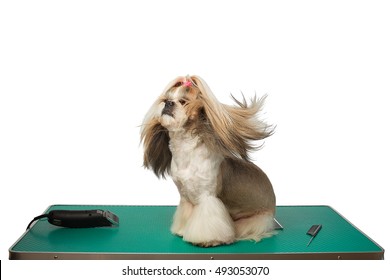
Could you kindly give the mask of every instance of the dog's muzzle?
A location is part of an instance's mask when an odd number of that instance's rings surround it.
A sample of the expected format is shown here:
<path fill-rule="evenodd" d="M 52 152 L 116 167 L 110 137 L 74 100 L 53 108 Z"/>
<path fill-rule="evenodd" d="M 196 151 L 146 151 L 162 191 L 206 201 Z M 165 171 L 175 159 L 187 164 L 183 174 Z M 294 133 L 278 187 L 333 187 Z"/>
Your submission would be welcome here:
<path fill-rule="evenodd" d="M 164 115 L 165 114 L 170 116 L 173 117 L 173 112 L 175 103 L 173 101 L 169 101 L 169 100 L 165 102 L 165 105 L 162 111 L 162 115 Z"/>

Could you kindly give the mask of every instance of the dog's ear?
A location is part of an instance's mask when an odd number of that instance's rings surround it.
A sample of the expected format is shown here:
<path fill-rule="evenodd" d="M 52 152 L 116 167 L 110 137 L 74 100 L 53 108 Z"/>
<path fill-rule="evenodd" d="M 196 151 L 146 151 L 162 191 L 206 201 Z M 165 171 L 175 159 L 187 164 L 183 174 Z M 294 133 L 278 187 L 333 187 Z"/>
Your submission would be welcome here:
<path fill-rule="evenodd" d="M 169 135 L 167 129 L 162 126 L 156 119 L 150 123 L 145 124 L 141 133 L 141 140 L 144 144 L 144 167 L 153 170 L 157 177 L 161 177 L 165 178 L 165 174 L 170 174 L 170 169 L 172 156 L 171 152 L 169 148 Z"/>

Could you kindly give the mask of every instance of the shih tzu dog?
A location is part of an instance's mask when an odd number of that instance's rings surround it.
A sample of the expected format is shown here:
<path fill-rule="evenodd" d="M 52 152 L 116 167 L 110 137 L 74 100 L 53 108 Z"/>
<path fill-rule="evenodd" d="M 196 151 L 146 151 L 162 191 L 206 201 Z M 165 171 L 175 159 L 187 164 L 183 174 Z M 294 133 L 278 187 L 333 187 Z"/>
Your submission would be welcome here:
<path fill-rule="evenodd" d="M 256 115 L 261 110 L 264 99 L 253 98 L 249 106 L 244 97 L 242 103 L 234 98 L 237 106 L 230 106 L 220 103 L 213 94 L 207 84 L 198 76 L 177 77 L 169 84 L 154 103 L 146 115 L 141 130 L 141 139 L 144 145 L 144 166 L 152 170 L 159 177 L 171 176 L 180 194 L 180 202 L 175 212 L 171 229 L 172 233 L 183 237 L 184 240 L 196 245 L 206 247 L 232 243 L 236 240 L 253 240 L 258 241 L 273 234 L 275 206 L 275 195 L 271 184 L 265 173 L 249 160 L 248 153 L 259 148 L 252 141 L 264 139 L 272 134 L 272 128 L 259 120 Z"/>

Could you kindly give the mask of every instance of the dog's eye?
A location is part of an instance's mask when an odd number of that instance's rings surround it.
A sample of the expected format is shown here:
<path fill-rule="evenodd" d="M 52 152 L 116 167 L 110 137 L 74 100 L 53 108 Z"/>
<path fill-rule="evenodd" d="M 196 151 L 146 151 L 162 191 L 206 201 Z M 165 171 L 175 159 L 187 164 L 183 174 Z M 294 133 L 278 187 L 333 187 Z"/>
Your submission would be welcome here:
<path fill-rule="evenodd" d="M 184 105 L 188 102 L 184 99 L 180 99 L 179 102 L 181 105 Z"/>
<path fill-rule="evenodd" d="M 173 86 L 176 87 L 180 87 L 183 83 L 182 82 L 178 82 Z"/>

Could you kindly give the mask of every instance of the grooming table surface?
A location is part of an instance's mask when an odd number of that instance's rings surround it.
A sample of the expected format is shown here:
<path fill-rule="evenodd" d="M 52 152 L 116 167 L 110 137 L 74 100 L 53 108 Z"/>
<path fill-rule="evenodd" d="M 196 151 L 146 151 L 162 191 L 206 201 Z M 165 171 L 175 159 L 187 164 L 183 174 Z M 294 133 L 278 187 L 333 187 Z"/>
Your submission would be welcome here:
<path fill-rule="evenodd" d="M 273 237 L 264 239 L 260 242 L 240 241 L 233 244 L 208 248 L 203 248 L 195 246 L 183 241 L 181 237 L 175 236 L 170 233 L 170 226 L 176 206 L 131 206 L 79 205 L 52 205 L 46 212 L 59 209 L 68 210 L 79 210 L 96 209 L 109 210 L 118 216 L 120 221 L 119 227 L 93 228 L 76 229 L 56 227 L 48 223 L 46 219 L 39 220 L 27 231 L 20 238 L 9 250 L 10 259 L 384 259 L 384 251 L 381 247 L 365 235 L 329 206 L 278 206 L 276 212 L 276 218 L 284 228 Z M 311 237 L 305 233 L 314 224 L 322 224 L 322 229 L 309 245 L 307 245 Z"/>

